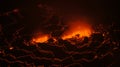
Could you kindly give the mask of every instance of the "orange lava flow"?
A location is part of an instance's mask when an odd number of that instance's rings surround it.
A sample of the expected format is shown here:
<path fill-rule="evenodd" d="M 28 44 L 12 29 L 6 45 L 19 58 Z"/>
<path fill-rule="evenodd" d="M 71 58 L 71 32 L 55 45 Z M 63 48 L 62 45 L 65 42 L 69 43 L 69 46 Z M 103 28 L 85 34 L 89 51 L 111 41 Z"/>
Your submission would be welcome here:
<path fill-rule="evenodd" d="M 91 35 L 93 30 L 92 29 L 91 25 L 85 22 L 77 20 L 78 21 L 71 22 L 68 24 L 69 26 L 68 30 L 67 30 L 63 33 L 62 38 L 63 40 L 71 38 L 76 37 L 76 36 L 80 38 L 83 37 L 87 36 L 88 37 Z"/>
<path fill-rule="evenodd" d="M 46 42 L 49 38 L 49 35 L 45 34 L 38 34 L 32 38 L 32 43 L 42 43 Z"/>

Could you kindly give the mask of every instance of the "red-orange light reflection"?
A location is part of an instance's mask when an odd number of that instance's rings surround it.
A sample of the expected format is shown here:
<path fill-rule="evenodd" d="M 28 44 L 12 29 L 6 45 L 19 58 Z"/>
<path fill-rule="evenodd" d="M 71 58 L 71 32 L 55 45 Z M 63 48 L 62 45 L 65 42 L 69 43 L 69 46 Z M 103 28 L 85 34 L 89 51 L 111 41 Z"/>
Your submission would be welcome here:
<path fill-rule="evenodd" d="M 36 34 L 32 39 L 32 43 L 41 43 L 45 42 L 49 39 L 49 35 L 45 34 L 44 34 L 38 33 L 40 34 Z"/>
<path fill-rule="evenodd" d="M 90 36 L 92 32 L 92 28 L 90 24 L 89 24 L 84 21 L 85 22 L 81 21 L 77 20 L 77 21 L 72 22 L 67 25 L 69 25 L 69 29 L 63 33 L 62 38 L 63 40 L 67 39 L 72 38 L 78 35 L 79 38 L 80 36 L 80 38 L 85 36 L 89 37 Z"/>

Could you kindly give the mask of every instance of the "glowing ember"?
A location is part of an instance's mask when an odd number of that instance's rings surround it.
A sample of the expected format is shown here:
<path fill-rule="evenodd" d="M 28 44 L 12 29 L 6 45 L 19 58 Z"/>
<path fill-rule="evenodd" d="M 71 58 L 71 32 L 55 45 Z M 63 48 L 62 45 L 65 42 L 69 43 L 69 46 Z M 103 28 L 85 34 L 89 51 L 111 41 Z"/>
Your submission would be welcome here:
<path fill-rule="evenodd" d="M 12 50 L 15 48 L 11 47 L 8 49 Z"/>
<path fill-rule="evenodd" d="M 90 24 L 89 24 L 84 21 L 85 22 L 81 21 L 77 20 L 78 21 L 71 22 L 67 25 L 69 25 L 69 29 L 63 33 L 62 38 L 63 40 L 75 37 L 77 36 L 79 38 L 86 36 L 89 37 L 90 36 L 92 32 L 92 28 Z"/>
<path fill-rule="evenodd" d="M 37 34 L 34 38 L 33 36 L 32 43 L 41 43 L 45 42 L 49 39 L 49 35 L 45 34 L 42 34 L 41 33 Z"/>

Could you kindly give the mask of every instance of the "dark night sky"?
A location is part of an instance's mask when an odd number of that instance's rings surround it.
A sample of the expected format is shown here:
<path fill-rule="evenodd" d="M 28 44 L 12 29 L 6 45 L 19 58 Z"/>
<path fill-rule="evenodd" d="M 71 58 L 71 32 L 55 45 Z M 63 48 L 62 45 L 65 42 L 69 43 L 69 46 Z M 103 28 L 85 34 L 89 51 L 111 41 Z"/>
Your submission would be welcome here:
<path fill-rule="evenodd" d="M 24 9 L 25 7 L 25 12 L 28 12 L 29 11 L 33 12 L 30 14 L 34 14 L 37 9 L 34 9 L 33 5 L 34 7 L 37 4 L 42 3 L 40 4 L 45 4 L 51 7 L 56 10 L 56 12 L 60 15 L 66 15 L 64 16 L 74 14 L 79 15 L 83 15 L 90 16 L 96 19 L 97 21 L 109 23 L 114 22 L 120 22 L 118 21 L 119 15 L 118 16 L 119 10 L 118 12 L 119 8 L 119 2 L 115 0 L 110 1 L 110 0 L 109 1 L 103 0 L 76 0 L 72 1 L 68 0 L 62 0 L 64 1 L 60 0 L 34 0 L 36 1 L 32 0 L 8 0 L 10 1 L 6 0 L 0 0 L 0 5 L 1 3 L 0 10 L 2 12 L 4 12 L 9 11 L 15 8 L 19 8 L 22 9 L 20 8 Z M 34 11 L 30 11 L 32 10 L 34 10 Z"/>

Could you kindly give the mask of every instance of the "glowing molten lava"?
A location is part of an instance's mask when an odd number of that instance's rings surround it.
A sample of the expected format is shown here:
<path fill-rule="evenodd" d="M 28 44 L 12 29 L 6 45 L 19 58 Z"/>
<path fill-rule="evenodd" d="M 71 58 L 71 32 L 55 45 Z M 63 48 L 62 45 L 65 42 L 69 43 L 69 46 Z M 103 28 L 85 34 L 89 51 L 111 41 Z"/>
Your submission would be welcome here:
<path fill-rule="evenodd" d="M 75 20 L 71 21 L 67 23 L 68 27 L 66 30 L 66 32 L 65 30 L 61 36 L 62 39 L 64 40 L 72 38 L 82 39 L 80 38 L 87 36 L 88 37 L 92 34 L 93 30 L 90 24 L 86 21 L 82 20 L 83 21 L 79 20 Z M 37 33 L 38 34 L 35 33 L 32 39 L 32 43 L 42 43 L 47 42 L 51 35 L 49 34 L 45 34 L 41 32 Z M 57 41 L 57 40 L 56 39 L 56 41 Z"/>
<path fill-rule="evenodd" d="M 91 25 L 84 21 L 76 20 L 78 21 L 73 21 L 68 24 L 69 27 L 68 30 L 67 30 L 63 33 L 62 38 L 63 40 L 71 38 L 76 37 L 76 36 L 80 38 L 85 36 L 89 37 L 90 36 L 92 32 L 92 28 Z"/>
<path fill-rule="evenodd" d="M 40 34 L 36 34 L 34 37 L 33 36 L 32 43 L 41 43 L 45 42 L 49 39 L 49 35 L 45 34 L 38 33 Z"/>

